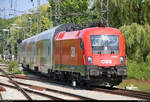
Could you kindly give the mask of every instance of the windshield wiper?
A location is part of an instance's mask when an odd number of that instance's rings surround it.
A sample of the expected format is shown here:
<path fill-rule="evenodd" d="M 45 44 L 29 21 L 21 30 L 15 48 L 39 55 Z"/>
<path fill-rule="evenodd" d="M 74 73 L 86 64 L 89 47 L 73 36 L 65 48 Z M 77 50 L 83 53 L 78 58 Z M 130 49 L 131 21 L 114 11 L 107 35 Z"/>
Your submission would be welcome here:
<path fill-rule="evenodd" d="M 101 51 L 98 51 L 98 54 L 101 54 Z"/>
<path fill-rule="evenodd" d="M 114 54 L 114 50 L 111 50 L 111 54 Z"/>

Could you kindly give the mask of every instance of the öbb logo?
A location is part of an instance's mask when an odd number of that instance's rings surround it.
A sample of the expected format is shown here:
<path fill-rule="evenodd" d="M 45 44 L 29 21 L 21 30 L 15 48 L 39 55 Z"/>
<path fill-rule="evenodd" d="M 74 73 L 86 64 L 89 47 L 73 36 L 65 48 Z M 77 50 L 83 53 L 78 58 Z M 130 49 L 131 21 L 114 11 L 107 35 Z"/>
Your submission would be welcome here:
<path fill-rule="evenodd" d="M 104 64 L 111 64 L 112 62 L 112 60 L 101 60 L 101 63 Z"/>

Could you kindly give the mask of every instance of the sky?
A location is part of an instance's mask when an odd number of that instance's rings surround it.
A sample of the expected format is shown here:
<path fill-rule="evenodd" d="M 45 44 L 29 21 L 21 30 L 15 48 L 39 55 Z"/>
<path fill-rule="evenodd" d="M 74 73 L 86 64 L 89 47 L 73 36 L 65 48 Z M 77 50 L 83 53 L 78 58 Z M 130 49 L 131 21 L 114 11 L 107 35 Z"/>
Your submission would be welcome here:
<path fill-rule="evenodd" d="M 0 18 L 10 18 L 16 16 L 18 16 L 24 13 L 21 11 L 23 11 L 27 13 L 28 10 L 31 9 L 36 9 L 38 4 L 38 0 L 33 0 L 33 2 L 30 1 L 32 0 L 0 0 Z M 48 0 L 40 0 L 40 4 L 44 4 L 48 3 Z M 13 11 L 15 10 L 16 12 Z"/>

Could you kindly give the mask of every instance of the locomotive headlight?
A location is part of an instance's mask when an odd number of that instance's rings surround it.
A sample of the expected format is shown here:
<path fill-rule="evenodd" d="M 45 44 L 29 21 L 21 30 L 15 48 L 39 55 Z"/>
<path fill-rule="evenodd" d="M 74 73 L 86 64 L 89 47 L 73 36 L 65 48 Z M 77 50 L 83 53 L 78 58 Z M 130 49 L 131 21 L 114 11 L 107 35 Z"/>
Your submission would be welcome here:
<path fill-rule="evenodd" d="M 92 64 L 92 57 L 88 57 L 88 63 Z"/>
<path fill-rule="evenodd" d="M 120 63 L 124 63 L 124 57 L 120 57 Z"/>

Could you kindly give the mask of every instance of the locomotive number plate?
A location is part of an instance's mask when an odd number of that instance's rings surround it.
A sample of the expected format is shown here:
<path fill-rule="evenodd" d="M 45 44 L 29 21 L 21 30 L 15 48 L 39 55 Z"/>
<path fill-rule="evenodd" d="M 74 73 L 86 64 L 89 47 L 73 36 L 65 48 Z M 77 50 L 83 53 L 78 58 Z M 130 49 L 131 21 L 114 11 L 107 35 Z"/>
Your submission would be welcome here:
<path fill-rule="evenodd" d="M 90 72 L 90 76 L 99 76 L 99 70 L 95 69 L 91 69 Z"/>

